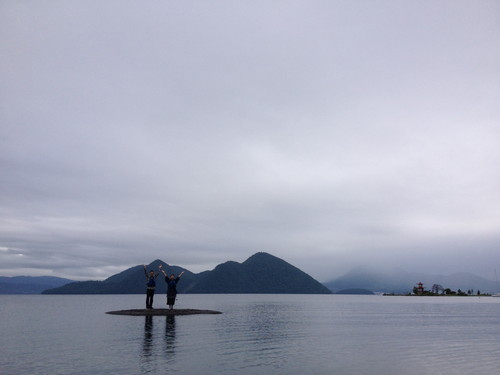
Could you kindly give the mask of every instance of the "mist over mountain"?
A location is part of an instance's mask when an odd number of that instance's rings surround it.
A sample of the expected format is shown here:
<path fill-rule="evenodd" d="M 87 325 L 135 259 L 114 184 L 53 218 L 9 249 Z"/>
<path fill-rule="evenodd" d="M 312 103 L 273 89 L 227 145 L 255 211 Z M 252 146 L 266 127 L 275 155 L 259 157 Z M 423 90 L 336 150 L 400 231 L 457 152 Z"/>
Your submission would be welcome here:
<path fill-rule="evenodd" d="M 425 288 L 430 290 L 433 284 L 438 284 L 446 288 L 465 291 L 473 289 L 475 291 L 479 290 L 483 293 L 494 293 L 498 290 L 499 286 L 497 282 L 483 278 L 473 274 L 464 272 L 454 273 L 449 275 L 429 274 L 417 272 L 407 272 L 403 270 L 395 270 L 388 272 L 379 272 L 364 268 L 356 268 L 340 277 L 324 283 L 329 289 L 335 292 L 345 289 L 357 288 L 366 289 L 376 292 L 393 293 L 404 293 L 411 292 L 413 288 L 418 282 L 422 282 Z"/>
<path fill-rule="evenodd" d="M 177 288 L 180 293 L 254 293 L 327 294 L 332 293 L 329 289 L 299 269 L 280 259 L 267 253 L 256 253 L 241 264 L 233 261 L 229 261 L 217 266 L 211 271 L 206 271 L 196 274 L 177 266 L 171 266 L 160 260 L 156 260 L 147 266 L 148 271 L 153 270 L 158 273 L 160 264 L 168 274 L 173 273 L 177 275 L 185 271 Z M 91 281 L 75 282 L 56 288 L 46 290 L 42 294 L 142 294 L 145 290 L 145 278 L 143 266 L 134 266 L 110 277 L 103 281 Z M 167 288 L 162 273 L 157 277 L 157 292 L 163 293 Z"/>

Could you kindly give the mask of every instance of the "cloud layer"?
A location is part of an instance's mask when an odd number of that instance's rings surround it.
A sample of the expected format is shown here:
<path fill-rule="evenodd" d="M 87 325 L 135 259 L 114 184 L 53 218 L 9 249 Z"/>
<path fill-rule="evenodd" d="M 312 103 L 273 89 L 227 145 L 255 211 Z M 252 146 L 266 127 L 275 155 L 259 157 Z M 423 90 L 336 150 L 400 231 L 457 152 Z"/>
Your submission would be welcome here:
<path fill-rule="evenodd" d="M 495 2 L 444 1 L 439 4 L 383 1 L 204 2 L 56 2 L 50 3 L 3 1 L 0 14 L 1 123 L 0 138 L 0 275 L 51 274 L 76 278 L 104 278 L 131 265 L 147 263 L 157 258 L 200 272 L 228 259 L 242 261 L 259 250 L 281 257 L 324 281 L 356 265 L 413 268 L 438 272 L 469 270 L 493 278 L 493 270 L 500 262 L 500 142 L 499 5 Z"/>

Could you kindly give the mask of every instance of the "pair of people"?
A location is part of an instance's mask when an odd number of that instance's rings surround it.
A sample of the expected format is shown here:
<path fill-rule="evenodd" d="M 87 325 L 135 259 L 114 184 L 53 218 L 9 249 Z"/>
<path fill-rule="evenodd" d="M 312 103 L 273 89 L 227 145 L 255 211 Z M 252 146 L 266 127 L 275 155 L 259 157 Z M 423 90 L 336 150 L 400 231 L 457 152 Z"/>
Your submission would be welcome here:
<path fill-rule="evenodd" d="M 176 286 L 184 272 L 183 270 L 176 278 L 174 274 L 169 275 L 162 269 L 162 265 L 159 265 L 159 271 L 163 273 L 165 277 L 165 281 L 167 285 L 167 304 L 170 310 L 172 310 L 175 303 L 177 292 Z M 144 270 L 147 281 L 146 287 L 147 286 L 146 309 L 152 309 L 153 304 L 153 300 L 156 286 L 156 279 L 160 273 L 156 273 L 151 269 L 148 276 L 147 265 L 144 265 Z"/>

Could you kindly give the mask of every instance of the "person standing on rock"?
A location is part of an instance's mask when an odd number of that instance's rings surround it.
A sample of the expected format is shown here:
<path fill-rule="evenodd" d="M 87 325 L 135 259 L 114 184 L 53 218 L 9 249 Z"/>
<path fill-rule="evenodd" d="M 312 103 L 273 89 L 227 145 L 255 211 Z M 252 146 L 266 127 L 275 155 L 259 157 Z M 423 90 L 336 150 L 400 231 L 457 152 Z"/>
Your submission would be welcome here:
<path fill-rule="evenodd" d="M 152 309 L 153 307 L 153 300 L 155 291 L 156 283 L 156 278 L 158 277 L 159 273 L 155 274 L 153 270 L 150 270 L 149 274 L 148 274 L 146 265 L 144 265 L 144 271 L 147 282 L 146 286 L 147 286 L 146 308 L 148 309 Z M 162 265 L 159 266 L 160 271 L 162 271 Z"/>
<path fill-rule="evenodd" d="M 181 272 L 177 278 L 174 274 L 171 274 L 169 278 L 167 274 L 164 270 L 161 270 L 165 277 L 165 281 L 167 284 L 167 306 L 168 304 L 170 310 L 172 310 L 175 303 L 177 292 L 177 291 L 176 287 L 179 281 L 181 276 L 183 275 L 184 271 Z"/>

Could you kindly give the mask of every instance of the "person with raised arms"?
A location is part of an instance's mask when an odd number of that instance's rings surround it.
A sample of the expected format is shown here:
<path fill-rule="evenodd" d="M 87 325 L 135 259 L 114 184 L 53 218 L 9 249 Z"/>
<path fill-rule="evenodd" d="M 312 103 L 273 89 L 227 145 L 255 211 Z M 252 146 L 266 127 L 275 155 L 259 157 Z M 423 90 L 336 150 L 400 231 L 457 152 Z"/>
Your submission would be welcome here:
<path fill-rule="evenodd" d="M 147 282 L 146 286 L 147 286 L 146 308 L 148 309 L 152 309 L 153 307 L 153 300 L 155 291 L 156 283 L 156 278 L 158 277 L 159 273 L 159 272 L 155 274 L 153 270 L 150 270 L 148 275 L 146 264 L 145 266 L 144 264 L 144 271 Z M 162 271 L 162 265 L 159 266 L 160 271 Z"/>
<path fill-rule="evenodd" d="M 164 270 L 161 270 L 165 277 L 165 281 L 167 285 L 167 306 L 168 304 L 170 310 L 172 310 L 175 303 L 177 292 L 177 291 L 176 287 L 179 281 L 181 276 L 183 275 L 184 271 L 181 272 L 176 278 L 174 274 L 171 274 L 169 277 L 167 274 Z"/>

